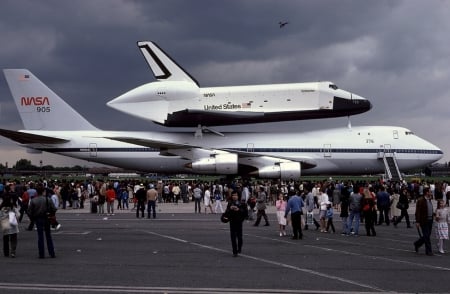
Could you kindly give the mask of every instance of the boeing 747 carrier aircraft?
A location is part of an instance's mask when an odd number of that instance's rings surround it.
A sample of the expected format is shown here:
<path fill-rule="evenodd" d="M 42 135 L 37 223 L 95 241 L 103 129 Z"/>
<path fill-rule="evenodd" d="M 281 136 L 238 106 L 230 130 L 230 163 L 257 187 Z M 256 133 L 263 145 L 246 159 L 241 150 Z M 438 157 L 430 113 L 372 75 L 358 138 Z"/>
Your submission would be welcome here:
<path fill-rule="evenodd" d="M 184 127 L 213 126 L 273 122 L 312 119 L 347 116 L 361 113 L 370 110 L 371 104 L 367 99 L 341 89 L 331 82 L 251 85 L 220 87 L 200 87 L 198 82 L 153 42 L 147 41 L 140 41 L 138 45 L 153 73 L 157 81 L 148 83 L 131 90 L 107 103 L 108 106 L 128 114 L 170 127 Z"/>
<path fill-rule="evenodd" d="M 384 172 L 387 162 L 393 163 L 401 171 L 425 166 L 440 159 L 444 155 L 439 148 L 402 127 L 388 126 L 370 126 L 324 130 L 301 133 L 224 133 L 222 137 L 214 133 L 174 132 L 132 132 L 99 130 L 84 118 L 30 72 L 25 69 L 5 69 L 4 73 L 25 129 L 16 131 L 12 130 L 0 129 L 0 135 L 15 141 L 32 152 L 49 152 L 80 159 L 135 170 L 168 174 L 173 173 L 186 173 L 228 175 L 252 175 L 263 178 L 298 179 L 301 174 L 364 174 Z"/>

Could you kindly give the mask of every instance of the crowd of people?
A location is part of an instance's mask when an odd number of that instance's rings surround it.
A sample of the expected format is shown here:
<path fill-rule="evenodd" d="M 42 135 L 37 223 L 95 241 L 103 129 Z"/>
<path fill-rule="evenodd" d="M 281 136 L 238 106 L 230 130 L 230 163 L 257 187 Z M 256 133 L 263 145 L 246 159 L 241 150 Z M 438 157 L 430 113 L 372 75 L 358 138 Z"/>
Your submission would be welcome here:
<path fill-rule="evenodd" d="M 398 182 L 386 183 L 379 181 L 368 182 L 334 181 L 330 179 L 322 181 L 255 181 L 237 180 L 229 182 L 180 181 L 96 180 L 89 179 L 81 181 L 54 181 L 41 180 L 36 182 L 6 181 L 0 182 L 0 196 L 2 200 L 0 208 L 0 216 L 2 223 L 4 256 L 16 257 L 18 223 L 22 222 L 25 214 L 29 219 L 28 231 L 37 226 L 39 257 L 44 258 L 44 233 L 47 240 L 47 247 L 50 257 L 56 257 L 50 231 L 61 227 L 54 215 L 57 209 L 82 209 L 89 206 L 90 212 L 102 215 L 113 216 L 116 210 L 134 210 L 137 218 L 156 218 L 156 204 L 163 203 L 195 202 L 193 213 L 217 213 L 230 215 L 230 231 L 234 257 L 242 251 L 242 220 L 254 221 L 253 225 L 257 227 L 264 218 L 264 226 L 271 226 L 266 211 L 268 205 L 276 206 L 276 216 L 280 237 L 287 236 L 287 226 L 292 226 L 292 239 L 302 239 L 303 232 L 313 226 L 322 233 L 336 233 L 333 217 L 338 214 L 342 222 L 341 235 L 359 237 L 360 222 L 364 223 L 366 236 L 377 236 L 376 226 L 393 224 L 396 228 L 404 218 L 407 229 L 412 227 L 408 211 L 410 205 L 416 205 L 415 224 L 420 233 L 420 239 L 413 244 L 416 251 L 425 243 L 426 255 L 433 255 L 430 237 L 434 228 L 439 253 L 444 253 L 443 240 L 448 239 L 448 206 L 450 195 L 450 185 L 445 182 Z M 12 212 L 17 216 L 17 224 L 12 220 L 7 227 L 5 218 Z M 435 208 L 431 199 L 438 203 Z"/>

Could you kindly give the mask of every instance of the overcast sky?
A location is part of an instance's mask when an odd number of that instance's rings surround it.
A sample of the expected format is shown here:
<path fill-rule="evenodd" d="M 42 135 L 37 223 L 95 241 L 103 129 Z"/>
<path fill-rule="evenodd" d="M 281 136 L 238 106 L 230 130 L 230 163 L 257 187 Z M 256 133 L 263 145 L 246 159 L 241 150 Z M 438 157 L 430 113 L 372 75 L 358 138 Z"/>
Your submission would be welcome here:
<path fill-rule="evenodd" d="M 394 125 L 408 128 L 441 148 L 445 154 L 442 161 L 450 161 L 449 116 L 450 77 L 450 1 L 247 1 L 243 0 L 207 1 L 117 1 L 113 0 L 43 1 L 3 0 L 0 6 L 0 68 L 27 68 L 97 127 L 112 130 L 165 130 L 155 124 L 125 115 L 106 106 L 106 102 L 135 87 L 153 80 L 153 76 L 136 45 L 138 40 L 151 40 L 156 42 L 204 86 L 216 86 L 275 83 L 307 82 L 328 80 L 336 83 L 339 87 L 370 99 L 373 105 L 372 111 L 352 117 L 352 125 Z M 85 162 L 46 154 L 30 156 L 9 140 L 2 138 L 0 163 L 12 165 L 20 158 L 28 158 L 37 166 L 40 160 L 45 164 L 61 165 L 72 164 L 91 165 Z M 0 80 L 0 122 L 2 128 L 21 129 L 22 125 L 2 73 Z M 263 129 L 290 131 L 297 131 L 348 125 L 346 118 L 267 124 Z M 218 128 L 222 130 L 262 129 L 262 125 Z M 278 21 L 289 21 L 288 25 L 280 30 Z"/>

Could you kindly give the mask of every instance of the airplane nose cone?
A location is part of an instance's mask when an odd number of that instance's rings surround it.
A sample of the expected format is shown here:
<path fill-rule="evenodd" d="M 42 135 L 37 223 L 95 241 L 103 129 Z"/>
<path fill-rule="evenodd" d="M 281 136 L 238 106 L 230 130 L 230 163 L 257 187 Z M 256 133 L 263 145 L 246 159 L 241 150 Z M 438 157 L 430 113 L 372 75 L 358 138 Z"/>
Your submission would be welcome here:
<path fill-rule="evenodd" d="M 336 95 L 334 98 L 333 107 L 333 111 L 337 112 L 341 112 L 345 114 L 346 115 L 353 115 L 363 113 L 370 110 L 372 107 L 372 105 L 369 100 L 366 99 L 356 95 L 353 95 L 352 99 L 337 97 Z"/>

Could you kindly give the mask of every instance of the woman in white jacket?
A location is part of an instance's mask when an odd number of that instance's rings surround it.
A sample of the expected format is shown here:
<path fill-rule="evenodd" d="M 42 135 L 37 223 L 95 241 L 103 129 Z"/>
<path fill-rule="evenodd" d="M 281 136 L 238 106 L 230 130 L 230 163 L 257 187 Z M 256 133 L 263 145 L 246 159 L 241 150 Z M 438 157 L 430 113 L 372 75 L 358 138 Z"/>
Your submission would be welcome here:
<path fill-rule="evenodd" d="M 3 245 L 3 250 L 5 258 L 9 256 L 15 259 L 16 253 L 17 244 L 19 239 L 17 238 L 19 230 L 17 218 L 17 211 L 13 202 L 13 199 L 7 195 L 5 195 L 2 203 L 0 206 L 0 218 L 2 221 Z M 4 224 L 8 222 L 8 225 Z"/>

